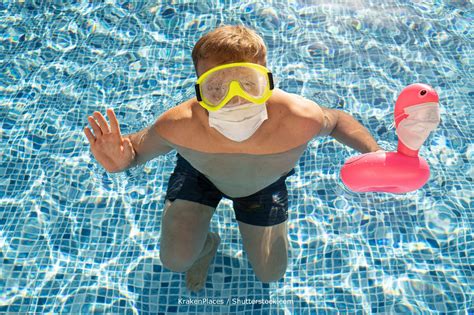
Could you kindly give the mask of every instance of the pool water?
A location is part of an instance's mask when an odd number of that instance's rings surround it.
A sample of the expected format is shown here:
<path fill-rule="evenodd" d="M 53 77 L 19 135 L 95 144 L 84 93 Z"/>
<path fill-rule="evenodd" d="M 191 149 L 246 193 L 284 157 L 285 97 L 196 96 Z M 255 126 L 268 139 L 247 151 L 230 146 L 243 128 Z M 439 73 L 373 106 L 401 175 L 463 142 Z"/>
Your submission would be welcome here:
<path fill-rule="evenodd" d="M 473 314 L 474 258 L 473 225 L 473 142 L 473 1 L 422 0 L 412 1 L 174 1 L 164 4 L 154 1 L 30 1 L 0 2 L 0 159 L 0 313 L 5 314 L 225 314 L 238 312 L 244 314 Z M 222 241 L 203 290 L 196 294 L 185 290 L 184 275 L 164 269 L 159 259 L 160 222 L 168 179 L 176 162 L 175 151 L 124 173 L 109 174 L 93 159 L 83 129 L 87 124 L 87 115 L 113 107 L 125 135 L 151 125 L 162 112 L 193 96 L 194 73 L 191 57 L 192 46 L 201 36 L 222 23 L 246 25 L 255 29 L 268 44 L 268 64 L 280 89 L 309 98 L 322 105 L 347 111 L 364 125 L 386 151 L 396 150 L 397 139 L 392 124 L 393 105 L 400 90 L 415 81 L 432 85 L 440 94 L 441 123 L 419 152 L 431 166 L 431 179 L 421 190 L 401 195 L 382 193 L 353 193 L 343 186 L 338 172 L 346 159 L 359 153 L 329 137 L 313 139 L 296 167 L 296 175 L 288 177 L 290 259 L 284 280 L 266 285 L 258 281 L 249 264 L 229 200 L 223 199 L 211 222 L 211 230 L 220 232 Z"/>

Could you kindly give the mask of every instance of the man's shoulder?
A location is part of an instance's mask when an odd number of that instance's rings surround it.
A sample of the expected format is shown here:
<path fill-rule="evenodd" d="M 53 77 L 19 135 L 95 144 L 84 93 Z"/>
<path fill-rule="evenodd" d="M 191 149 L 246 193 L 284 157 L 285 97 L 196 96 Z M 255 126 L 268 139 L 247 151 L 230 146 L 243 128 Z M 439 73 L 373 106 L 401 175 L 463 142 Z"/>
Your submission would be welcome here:
<path fill-rule="evenodd" d="M 282 91 L 281 92 L 281 97 L 284 101 L 285 105 L 287 109 L 291 115 L 297 118 L 304 118 L 313 119 L 318 117 L 321 113 L 319 105 L 313 101 L 299 95 Z"/>
<path fill-rule="evenodd" d="M 320 106 L 316 103 L 299 95 L 285 92 L 280 90 L 278 94 L 279 102 L 280 100 L 286 112 L 286 117 L 284 120 L 291 129 L 298 125 L 298 130 L 306 134 L 311 134 L 314 136 L 318 134 L 324 122 L 324 116 Z"/>
<path fill-rule="evenodd" d="M 192 127 L 191 123 L 195 123 L 197 114 L 193 108 L 193 104 L 195 101 L 195 99 L 191 99 L 169 109 L 162 114 L 160 116 L 155 123 L 154 126 L 158 133 L 163 136 L 169 139 L 173 139 L 179 137 L 183 135 L 185 131 L 189 131 Z"/>
<path fill-rule="evenodd" d="M 191 107 L 192 103 L 192 99 L 190 99 L 165 111 L 160 117 L 163 121 L 172 122 L 177 122 L 182 121 L 187 119 L 191 119 L 192 115 L 192 111 Z"/>

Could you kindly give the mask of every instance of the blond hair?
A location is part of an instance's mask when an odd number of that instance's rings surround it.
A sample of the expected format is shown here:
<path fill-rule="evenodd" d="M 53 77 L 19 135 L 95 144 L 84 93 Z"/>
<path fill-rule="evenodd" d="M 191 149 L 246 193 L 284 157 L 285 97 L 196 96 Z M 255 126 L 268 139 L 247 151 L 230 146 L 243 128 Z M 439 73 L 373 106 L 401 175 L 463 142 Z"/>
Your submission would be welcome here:
<path fill-rule="evenodd" d="M 266 54 L 267 50 L 263 39 L 253 30 L 242 25 L 224 25 L 206 34 L 198 40 L 193 49 L 192 56 L 194 66 L 197 72 L 197 64 L 200 59 L 212 58 L 222 62 L 234 62 L 245 61 L 258 63 L 266 66 Z"/>

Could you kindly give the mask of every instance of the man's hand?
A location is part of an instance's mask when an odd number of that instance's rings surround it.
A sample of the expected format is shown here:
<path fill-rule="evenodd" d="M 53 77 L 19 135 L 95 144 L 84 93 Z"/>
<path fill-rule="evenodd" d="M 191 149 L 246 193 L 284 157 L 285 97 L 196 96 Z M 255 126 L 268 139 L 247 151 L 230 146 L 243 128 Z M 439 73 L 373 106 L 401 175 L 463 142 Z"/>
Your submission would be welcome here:
<path fill-rule="evenodd" d="M 121 171 L 127 168 L 134 159 L 136 155 L 131 142 L 129 138 L 123 138 L 121 135 L 119 124 L 114 112 L 111 108 L 106 111 L 110 121 L 110 128 L 103 115 L 99 112 L 94 112 L 94 117 L 90 116 L 88 118 L 89 123 L 94 131 L 94 135 L 88 127 L 84 127 L 84 132 L 91 146 L 91 151 L 96 159 L 107 171 L 112 173 Z"/>

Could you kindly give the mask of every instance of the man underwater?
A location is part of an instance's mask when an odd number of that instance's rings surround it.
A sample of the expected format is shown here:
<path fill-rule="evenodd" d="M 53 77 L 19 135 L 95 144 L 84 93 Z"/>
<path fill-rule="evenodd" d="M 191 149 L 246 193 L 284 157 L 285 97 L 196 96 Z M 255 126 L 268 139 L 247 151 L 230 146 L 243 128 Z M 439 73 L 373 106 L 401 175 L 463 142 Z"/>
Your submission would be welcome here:
<path fill-rule="evenodd" d="M 258 279 L 263 282 L 279 281 L 286 272 L 288 257 L 288 238 L 287 225 L 288 195 L 285 179 L 294 173 L 294 167 L 310 141 L 316 137 L 330 135 L 340 142 L 363 153 L 381 150 L 366 128 L 345 112 L 326 108 L 302 97 L 274 88 L 272 73 L 266 68 L 266 47 L 262 38 L 253 31 L 243 26 L 222 26 L 200 38 L 193 49 L 192 56 L 197 75 L 196 96 L 166 111 L 151 126 L 131 135 L 121 136 L 119 124 L 112 109 L 107 110 L 110 126 L 100 112 L 94 112 L 88 119 L 94 134 L 86 127 L 84 131 L 90 143 L 93 155 L 108 172 L 119 172 L 146 162 L 173 149 L 177 151 L 177 164 L 169 180 L 162 220 L 160 256 L 163 266 L 176 272 L 186 272 L 186 286 L 195 292 L 204 286 L 209 266 L 220 242 L 219 234 L 209 232 L 210 220 L 222 196 L 231 199 L 245 250 Z"/>

